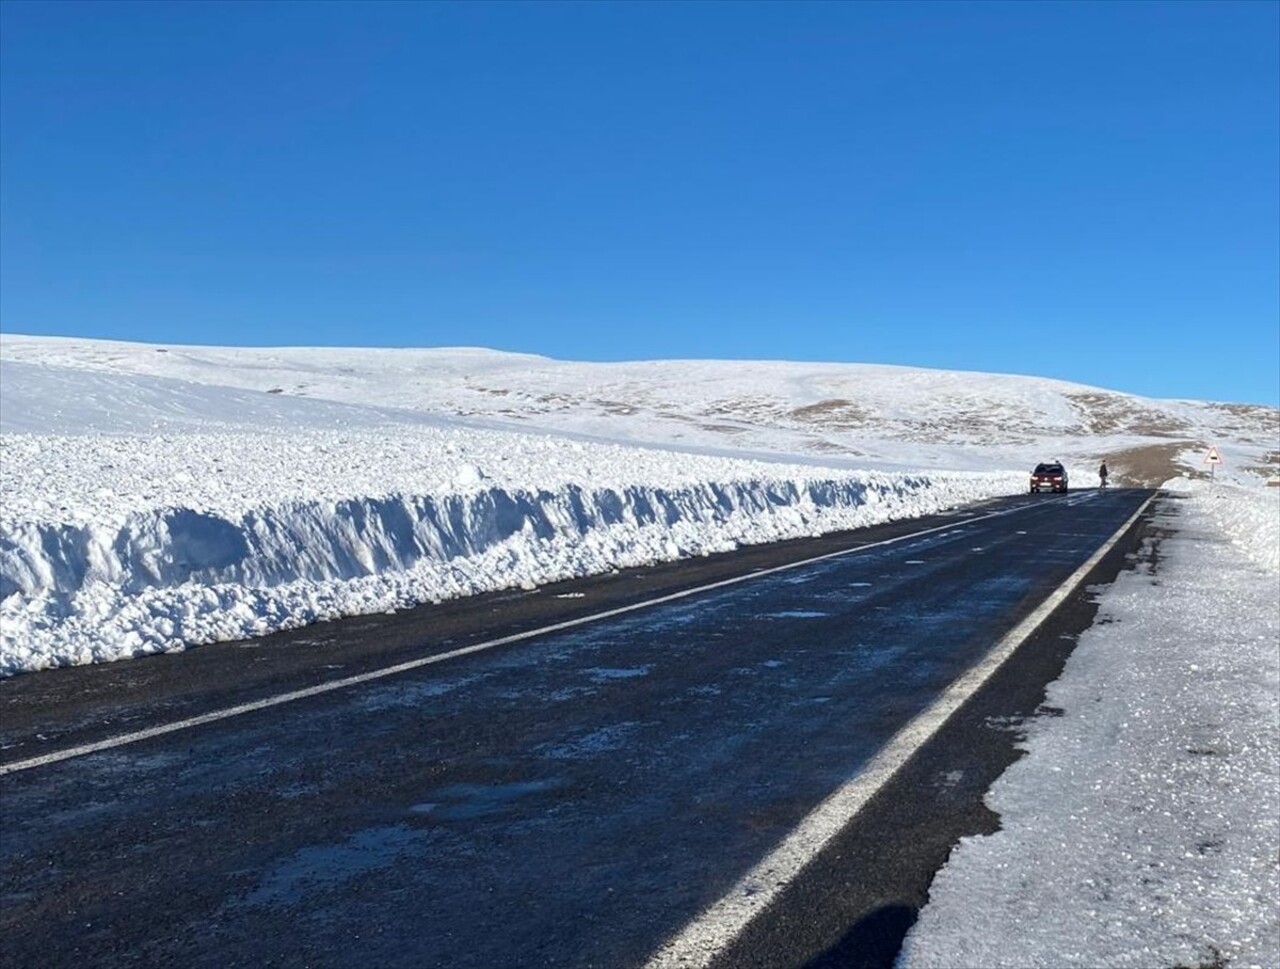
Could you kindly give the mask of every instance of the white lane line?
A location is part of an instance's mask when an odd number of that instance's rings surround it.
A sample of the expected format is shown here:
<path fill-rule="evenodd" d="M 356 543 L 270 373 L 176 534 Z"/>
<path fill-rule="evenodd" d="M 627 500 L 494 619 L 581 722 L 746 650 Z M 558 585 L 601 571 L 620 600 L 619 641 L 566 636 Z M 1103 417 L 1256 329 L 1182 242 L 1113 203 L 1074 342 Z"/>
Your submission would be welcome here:
<path fill-rule="evenodd" d="M 247 703 L 225 708 L 189 718 L 49 753 L 0 766 L 1 776 L 114 748 L 365 683 L 479 652 L 584 625 L 776 573 L 942 531 L 955 526 L 948 523 L 893 538 L 817 556 L 796 562 L 768 568 L 622 607 L 445 652 Z M 972 518 L 971 522 L 1000 517 L 1037 506 L 1022 505 Z"/>
<path fill-rule="evenodd" d="M 1153 499 L 1151 494 L 1125 523 L 1043 603 L 997 643 L 993 649 L 943 691 L 935 702 L 901 728 L 863 769 L 815 808 L 773 851 L 746 874 L 725 896 L 706 909 L 652 955 L 644 969 L 706 967 L 748 927 L 752 922 L 856 815 L 926 741 L 967 701 L 1070 594 L 1131 527 Z"/>

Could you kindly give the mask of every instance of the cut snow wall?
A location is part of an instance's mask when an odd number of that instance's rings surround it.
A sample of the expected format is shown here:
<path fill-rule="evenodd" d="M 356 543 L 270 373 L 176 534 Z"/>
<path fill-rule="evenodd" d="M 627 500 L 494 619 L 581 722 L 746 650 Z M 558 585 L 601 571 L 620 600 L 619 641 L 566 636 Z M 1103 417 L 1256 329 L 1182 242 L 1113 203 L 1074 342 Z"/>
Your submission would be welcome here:
<path fill-rule="evenodd" d="M 424 560 L 443 562 L 475 556 L 516 537 L 541 542 L 565 541 L 599 529 L 699 523 L 720 531 L 736 517 L 754 520 L 788 510 L 787 525 L 822 517 L 823 511 L 866 506 L 870 489 L 874 505 L 928 486 L 924 477 L 883 482 L 849 481 L 712 483 L 681 490 L 640 487 L 588 491 L 572 485 L 560 491 L 507 491 L 495 488 L 468 495 L 355 498 L 331 504 L 297 503 L 251 512 L 235 520 L 180 507 L 131 514 L 120 528 L 42 523 L 11 524 L 0 537 L 0 598 L 16 592 L 31 596 L 47 592 L 71 595 L 95 580 L 113 583 L 129 594 L 188 583 L 271 586 L 297 580 L 340 580 L 409 569 Z"/>
<path fill-rule="evenodd" d="M 463 494 L 386 496 L 278 504 L 230 518 L 185 507 L 130 513 L 118 527 L 9 521 L 0 530 L 0 585 L 5 623 L 0 636 L 0 673 L 107 659 L 255 635 L 324 618 L 395 608 L 429 600 L 569 577 L 918 515 L 1004 491 L 994 476 L 853 474 L 809 480 L 752 478 L 669 488 L 645 486 L 587 489 L 571 484 L 556 490 L 506 490 L 495 487 Z"/>

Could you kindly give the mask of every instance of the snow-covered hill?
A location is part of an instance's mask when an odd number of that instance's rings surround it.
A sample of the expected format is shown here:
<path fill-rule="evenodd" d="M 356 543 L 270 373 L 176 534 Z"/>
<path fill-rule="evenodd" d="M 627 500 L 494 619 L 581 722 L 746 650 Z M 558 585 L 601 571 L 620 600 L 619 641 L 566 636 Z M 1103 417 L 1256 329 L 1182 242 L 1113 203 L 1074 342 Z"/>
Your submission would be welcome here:
<path fill-rule="evenodd" d="M 170 382 L 163 406 L 134 396 L 126 409 L 132 421 L 165 428 L 185 420 L 298 420 L 282 402 L 304 400 L 398 409 L 402 420 L 455 418 L 474 425 L 543 430 L 624 442 L 738 455 L 769 455 L 863 468 L 1025 469 L 1039 459 L 1054 457 L 1088 466 L 1104 455 L 1121 473 L 1154 485 L 1182 470 L 1199 473 L 1205 448 L 1216 443 L 1228 461 L 1219 471 L 1245 480 L 1270 473 L 1280 447 L 1280 410 L 1232 403 L 1156 400 L 1068 382 L 1033 377 L 873 365 L 734 361 L 654 361 L 634 363 L 581 363 L 479 349 L 233 348 L 162 346 L 51 338 L 0 336 L 0 362 L 38 366 L 61 381 L 87 380 L 94 405 L 86 412 L 66 396 L 45 405 L 26 399 L 4 404 L 5 429 L 74 432 L 100 416 L 111 391 L 94 387 L 90 374 L 160 378 Z M 222 387 L 225 397 L 176 409 L 169 395 L 205 392 Z M 324 412 L 323 421 L 361 420 L 337 409 Z M 265 410 L 259 394 L 279 396 L 282 410 Z"/>
<path fill-rule="evenodd" d="M 1028 466 L 1050 456 L 1073 462 L 1077 486 L 1093 483 L 1092 462 L 1106 454 L 1120 479 L 1159 481 L 1197 462 L 1206 443 L 1218 444 L 1236 478 L 1254 480 L 1276 443 L 1277 412 L 1210 404 L 1156 401 L 1035 378 L 871 366 L 680 361 L 591 365 L 472 349 L 428 350 L 190 348 L 4 335 L 0 340 L 0 673 L 126 657 L 501 587 L 522 585 L 914 515 L 1024 488 Z"/>

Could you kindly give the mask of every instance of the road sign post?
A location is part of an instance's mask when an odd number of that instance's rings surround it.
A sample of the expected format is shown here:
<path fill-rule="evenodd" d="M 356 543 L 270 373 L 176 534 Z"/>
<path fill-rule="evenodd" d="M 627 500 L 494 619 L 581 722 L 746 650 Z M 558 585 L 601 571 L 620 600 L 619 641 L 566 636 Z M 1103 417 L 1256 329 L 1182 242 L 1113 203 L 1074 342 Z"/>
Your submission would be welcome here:
<path fill-rule="evenodd" d="M 1216 479 L 1216 466 L 1224 463 L 1223 459 L 1216 447 L 1211 445 L 1208 450 L 1204 459 L 1204 463 L 1209 465 L 1211 469 L 1211 481 Z"/>

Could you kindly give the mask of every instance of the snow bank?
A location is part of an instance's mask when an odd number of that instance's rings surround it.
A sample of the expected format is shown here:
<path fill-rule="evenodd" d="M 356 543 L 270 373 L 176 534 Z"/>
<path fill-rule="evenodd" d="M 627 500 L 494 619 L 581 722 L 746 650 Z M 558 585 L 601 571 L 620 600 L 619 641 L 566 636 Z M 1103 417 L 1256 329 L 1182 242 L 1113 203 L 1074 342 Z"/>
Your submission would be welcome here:
<path fill-rule="evenodd" d="M 1256 565 L 1273 573 L 1280 573 L 1280 489 L 1255 486 L 1251 487 L 1229 482 L 1210 482 L 1177 478 L 1163 485 L 1170 492 L 1195 498 L 1197 507 L 1215 523 L 1220 531 Z"/>
<path fill-rule="evenodd" d="M 995 835 L 963 839 L 931 886 L 929 899 L 898 960 L 899 969 L 959 966 L 1020 967 L 1280 966 L 1280 862 L 1280 602 L 1277 598 L 1277 497 L 1272 491 L 1191 482 L 1169 485 L 1179 493 L 1160 525 L 1173 530 L 1101 595 L 1099 623 L 1084 633 L 1045 702 L 1065 712 L 1027 724 L 1026 756 L 1009 769 L 986 796 L 1002 828 Z"/>
<path fill-rule="evenodd" d="M 506 587 L 522 586 L 918 515 L 1020 489 L 1021 475 L 855 472 L 590 444 L 548 436 L 429 427 L 391 426 L 375 429 L 69 436 L 8 433 L 0 438 L 0 598 L 0 674 L 143 655 Z"/>

